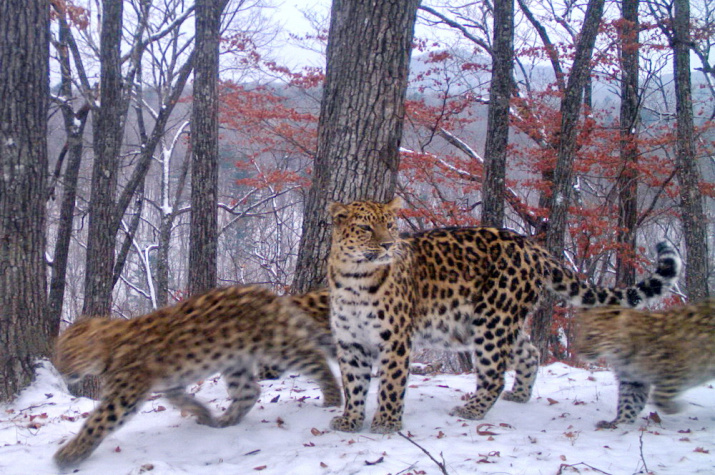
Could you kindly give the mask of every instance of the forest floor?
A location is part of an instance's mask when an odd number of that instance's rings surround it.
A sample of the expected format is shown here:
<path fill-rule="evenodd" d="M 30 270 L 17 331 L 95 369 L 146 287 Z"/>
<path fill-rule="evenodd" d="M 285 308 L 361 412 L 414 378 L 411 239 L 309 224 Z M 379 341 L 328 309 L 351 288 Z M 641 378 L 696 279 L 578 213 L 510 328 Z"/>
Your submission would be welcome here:
<path fill-rule="evenodd" d="M 263 391 L 259 402 L 239 425 L 222 429 L 203 427 L 159 397 L 149 400 L 126 425 L 106 438 L 85 463 L 65 473 L 94 474 L 318 474 L 551 474 L 715 474 L 715 390 L 711 383 L 691 389 L 682 396 L 683 413 L 659 416 L 649 403 L 636 424 L 612 430 L 595 430 L 596 421 L 615 417 L 617 386 L 611 371 L 591 371 L 556 363 L 540 369 L 533 397 L 526 405 L 499 400 L 482 421 L 461 420 L 447 413 L 476 385 L 472 374 L 444 374 L 410 375 L 403 430 L 400 434 L 382 435 L 370 433 L 368 422 L 359 433 L 345 433 L 329 430 L 329 420 L 340 412 L 337 408 L 322 408 L 320 392 L 314 382 L 288 373 L 280 380 L 262 382 Z M 9 405 L 0 405 L 0 475 L 59 474 L 51 459 L 55 451 L 77 432 L 96 401 L 72 397 L 52 366 L 44 361 L 37 369 L 37 381 Z M 227 396 L 221 378 L 215 377 L 188 388 L 217 412 L 227 406 Z M 367 408 L 369 421 L 377 403 L 373 383 Z"/>

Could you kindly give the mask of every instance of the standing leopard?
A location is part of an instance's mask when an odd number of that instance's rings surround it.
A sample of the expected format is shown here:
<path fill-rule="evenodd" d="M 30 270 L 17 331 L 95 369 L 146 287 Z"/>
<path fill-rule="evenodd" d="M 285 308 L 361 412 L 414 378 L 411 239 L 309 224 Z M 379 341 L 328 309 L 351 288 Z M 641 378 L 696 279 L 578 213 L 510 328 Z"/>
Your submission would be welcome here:
<path fill-rule="evenodd" d="M 597 428 L 616 428 L 617 424 L 629 424 L 634 422 L 646 404 L 651 386 L 653 400 L 657 408 L 668 414 L 678 412 L 679 406 L 674 400 L 681 392 L 715 378 L 715 299 L 711 298 L 700 303 L 676 307 L 657 312 L 609 307 L 584 311 L 576 317 L 578 336 L 576 340 L 576 351 L 585 359 L 592 361 L 602 358 L 615 370 L 619 385 L 617 415 L 613 421 L 599 421 Z"/>
<path fill-rule="evenodd" d="M 55 454 L 55 462 L 62 467 L 72 466 L 87 458 L 106 436 L 126 422 L 152 392 L 160 392 L 178 407 L 196 416 L 199 424 L 221 427 L 237 424 L 252 407 L 260 395 L 260 387 L 255 379 L 256 366 L 279 362 L 283 368 L 293 368 L 316 379 L 323 393 L 324 406 L 338 406 L 341 400 L 340 388 L 326 361 L 326 354 L 314 335 L 320 331 L 315 322 L 286 297 L 279 297 L 267 290 L 252 286 L 236 286 L 210 291 L 177 304 L 134 319 L 91 318 L 78 321 L 59 335 L 53 363 L 68 382 L 76 382 L 89 375 L 101 376 L 102 394 L 100 405 L 90 415 L 78 435 Z M 208 408 L 186 392 L 186 386 L 202 378 L 219 372 L 223 374 L 231 402 L 224 414 L 215 419 Z"/>
<path fill-rule="evenodd" d="M 565 298 L 573 305 L 589 307 L 607 305 L 639 306 L 664 294 L 677 279 L 681 266 L 680 258 L 674 248 L 665 242 L 658 245 L 658 267 L 654 274 L 632 287 L 618 290 L 599 287 L 583 281 L 536 243 L 511 231 L 485 227 L 436 229 L 400 238 L 396 229 L 396 213 L 401 206 L 400 199 L 384 204 L 362 200 L 348 204 L 332 203 L 329 210 L 333 220 L 332 244 L 328 262 L 328 274 L 331 304 L 331 325 L 336 342 L 345 398 L 344 414 L 331 420 L 332 429 L 344 431 L 360 431 L 365 417 L 365 404 L 373 361 L 377 359 L 379 367 L 378 407 L 371 426 L 372 432 L 387 433 L 401 429 L 410 354 L 413 344 L 446 350 L 474 352 L 478 386 L 465 405 L 454 409 L 451 414 L 468 419 L 482 419 L 502 392 L 507 362 L 514 361 L 517 377 L 509 399 L 522 402 L 529 399 L 536 375 L 539 355 L 522 330 L 525 320 L 535 307 L 543 290 L 547 289 Z"/>

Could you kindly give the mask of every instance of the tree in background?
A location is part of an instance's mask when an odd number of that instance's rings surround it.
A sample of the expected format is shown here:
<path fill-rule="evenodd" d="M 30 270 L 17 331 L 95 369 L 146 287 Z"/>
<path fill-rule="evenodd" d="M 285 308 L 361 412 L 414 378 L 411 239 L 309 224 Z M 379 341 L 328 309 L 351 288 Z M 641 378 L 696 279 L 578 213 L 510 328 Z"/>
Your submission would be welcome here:
<path fill-rule="evenodd" d="M 115 257 L 116 234 L 115 197 L 117 190 L 119 159 L 123 139 L 128 99 L 122 78 L 121 46 L 123 22 L 123 10 L 124 2 L 120 0 L 102 0 L 102 20 L 100 42 L 100 65 L 99 104 L 95 104 L 93 115 L 93 137 L 95 157 L 93 161 L 86 258 L 84 303 L 82 313 L 88 316 L 111 315 L 111 306 Z"/>
<path fill-rule="evenodd" d="M 218 210 L 218 112 L 219 108 L 218 95 L 219 49 L 221 17 L 228 0 L 196 0 L 196 30 L 194 60 L 194 96 L 191 120 L 191 143 L 192 151 L 191 174 L 191 213 L 189 263 L 189 294 L 195 294 L 216 287 L 217 282 Z"/>
<path fill-rule="evenodd" d="M 53 326 L 48 320 L 46 304 L 45 227 L 46 223 L 45 200 L 47 189 L 47 125 L 49 94 L 49 2 L 41 0 L 31 0 L 27 2 L 0 2 L 0 85 L 0 167 L 2 173 L 0 187 L 0 401 L 7 401 L 34 379 L 36 357 L 49 355 Z"/>
<path fill-rule="evenodd" d="M 506 162 L 509 137 L 509 114 L 510 100 L 514 91 L 513 68 L 514 44 L 514 0 L 494 1 L 493 24 L 492 63 L 489 96 L 487 132 L 484 154 L 484 174 L 482 190 L 483 199 L 481 221 L 484 226 L 502 227 L 504 222 L 506 192 Z"/>
<path fill-rule="evenodd" d="M 689 298 L 693 301 L 700 301 L 709 296 L 708 274 L 707 229 L 707 221 L 703 207 L 703 198 L 700 188 L 701 176 L 696 159 L 695 133 L 694 131 L 690 55 L 693 44 L 690 33 L 690 0 L 673 0 L 672 32 L 666 29 L 674 55 L 674 78 L 677 116 L 675 161 L 678 180 L 680 185 L 681 217 L 687 257 L 685 270 L 686 290 Z"/>
<path fill-rule="evenodd" d="M 545 245 L 548 251 L 555 256 L 562 256 L 564 252 L 568 218 L 568 210 L 572 203 L 572 191 L 574 184 L 573 170 L 584 90 L 589 80 L 591 67 L 591 59 L 603 12 L 605 0 L 589 0 L 578 42 L 576 46 L 573 65 L 567 81 L 564 98 L 561 103 L 561 125 L 558 134 L 556 163 L 553 171 L 549 170 L 552 186 L 545 205 L 548 210 L 548 224 L 546 228 Z M 548 355 L 549 338 L 552 333 L 552 310 L 555 299 L 550 295 L 545 298 L 540 310 L 536 312 L 532 320 L 532 338 L 539 349 L 543 361 Z"/>
<path fill-rule="evenodd" d="M 640 25 L 638 16 L 639 0 L 622 0 L 621 5 L 622 16 L 618 33 L 620 40 L 619 45 L 621 78 L 620 91 L 620 147 L 619 151 L 622 164 L 622 168 L 617 178 L 618 204 L 618 226 L 616 234 L 619 245 L 616 255 L 616 282 L 622 286 L 634 285 L 636 281 L 636 270 L 633 264 L 636 254 L 636 237 L 638 214 L 638 176 L 637 167 L 639 152 L 637 140 L 640 114 L 640 104 L 641 98 L 639 80 L 639 31 Z"/>
<path fill-rule="evenodd" d="M 349 201 L 359 199 L 387 200 L 395 191 L 399 161 L 399 152 L 404 114 L 404 100 L 408 77 L 414 27 L 419 0 L 373 2 L 366 0 L 333 0 L 327 50 L 327 66 L 318 129 L 318 143 L 314 166 L 313 184 L 306 200 L 302 234 L 293 289 L 298 292 L 325 285 L 325 270 L 330 241 L 327 207 L 330 201 Z"/>

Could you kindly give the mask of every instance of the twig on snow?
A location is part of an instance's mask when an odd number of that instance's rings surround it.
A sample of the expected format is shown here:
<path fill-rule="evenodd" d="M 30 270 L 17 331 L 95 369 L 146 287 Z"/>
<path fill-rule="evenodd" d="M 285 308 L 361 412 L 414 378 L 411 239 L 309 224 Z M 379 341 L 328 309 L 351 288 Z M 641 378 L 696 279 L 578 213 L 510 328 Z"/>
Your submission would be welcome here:
<path fill-rule="evenodd" d="M 445 467 L 444 458 L 440 452 L 440 456 L 442 457 L 442 462 L 437 461 L 432 455 L 431 453 L 421 446 L 405 435 L 400 431 L 396 433 L 417 447 L 421 450 L 440 468 L 441 472 L 445 475 L 449 475 Z"/>
<path fill-rule="evenodd" d="M 646 427 L 642 428 L 641 432 L 639 436 L 639 444 L 640 456 L 643 467 L 645 473 L 650 473 L 650 472 L 647 467 L 646 461 L 644 457 L 643 448 L 643 442 L 644 434 L 647 430 L 650 424 L 650 419 L 647 420 Z"/>
<path fill-rule="evenodd" d="M 613 475 L 608 472 L 606 472 L 590 465 L 583 462 L 579 462 L 581 463 L 571 464 L 566 464 L 562 463 L 560 466 L 558 471 L 556 475 L 560 475 L 562 474 L 564 469 L 567 468 L 575 468 L 580 465 L 588 468 L 599 473 L 605 474 L 608 475 Z"/>

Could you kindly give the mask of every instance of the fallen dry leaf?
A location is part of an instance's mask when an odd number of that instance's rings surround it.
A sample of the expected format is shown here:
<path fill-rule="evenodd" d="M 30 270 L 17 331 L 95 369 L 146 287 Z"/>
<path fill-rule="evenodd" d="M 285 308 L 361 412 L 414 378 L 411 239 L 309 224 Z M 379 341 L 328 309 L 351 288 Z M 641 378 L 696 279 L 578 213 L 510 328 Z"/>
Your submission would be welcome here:
<path fill-rule="evenodd" d="M 498 435 L 498 434 L 492 431 L 487 430 L 483 429 L 484 427 L 489 428 L 494 427 L 494 425 L 489 423 L 482 423 L 477 426 L 476 431 L 478 435 L 483 436 L 489 436 Z"/>

